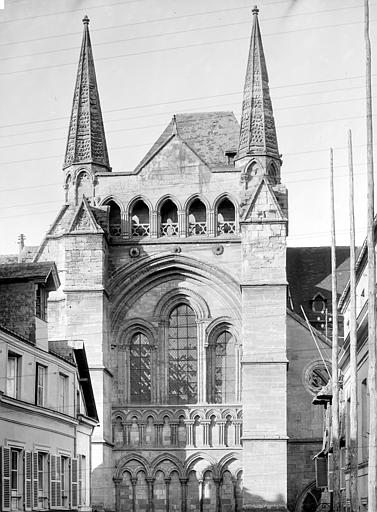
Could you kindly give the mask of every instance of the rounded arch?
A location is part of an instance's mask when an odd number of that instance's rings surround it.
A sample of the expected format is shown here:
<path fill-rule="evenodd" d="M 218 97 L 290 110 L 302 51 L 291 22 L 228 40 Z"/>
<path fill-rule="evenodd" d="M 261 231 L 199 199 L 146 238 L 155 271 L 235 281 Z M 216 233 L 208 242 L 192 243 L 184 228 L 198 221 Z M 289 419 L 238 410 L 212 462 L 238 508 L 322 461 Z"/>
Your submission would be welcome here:
<path fill-rule="evenodd" d="M 172 290 L 168 292 L 160 299 L 155 308 L 153 316 L 157 319 L 167 319 L 174 308 L 183 303 L 191 307 L 194 311 L 198 321 L 210 318 L 210 311 L 207 302 L 197 293 L 187 288 L 181 288 L 178 290 Z"/>
<path fill-rule="evenodd" d="M 230 332 L 234 337 L 236 341 L 236 344 L 241 345 L 240 339 L 239 328 L 234 325 L 234 321 L 229 317 L 218 317 L 211 322 L 206 328 L 206 332 L 208 345 L 213 345 L 218 337 L 222 332 L 226 330 Z"/>
<path fill-rule="evenodd" d="M 296 501 L 294 512 L 304 512 L 308 510 L 305 505 L 313 504 L 313 510 L 315 511 L 320 503 L 322 491 L 316 487 L 316 483 L 317 482 L 313 481 L 304 488 L 301 492 Z"/>
<path fill-rule="evenodd" d="M 162 471 L 165 475 L 165 477 L 170 478 L 171 474 L 175 471 L 177 472 L 180 478 L 184 478 L 184 466 L 179 458 L 172 454 L 161 454 L 154 459 L 151 465 L 151 472 L 152 476 L 156 475 L 157 471 Z M 167 470 L 167 473 L 165 469 L 161 468 L 161 464 L 168 461 L 173 466 Z"/>
<path fill-rule="evenodd" d="M 210 420 L 212 417 L 213 416 L 217 419 L 221 419 L 221 415 L 219 410 L 217 409 L 210 409 L 206 411 L 205 415 L 205 419 Z"/>
<path fill-rule="evenodd" d="M 85 168 L 81 168 L 76 175 L 75 182 L 75 187 L 76 205 L 83 195 L 84 196 L 90 199 L 93 197 L 94 189 L 94 176 L 89 170 Z"/>
<path fill-rule="evenodd" d="M 128 454 L 122 457 L 121 458 L 118 463 L 115 467 L 115 478 L 121 478 L 124 472 L 129 472 L 135 479 L 139 471 L 144 471 L 146 475 L 150 477 L 151 475 L 149 467 L 149 463 L 145 457 L 136 453 L 131 453 L 133 454 Z M 134 461 L 138 463 L 134 468 L 129 467 L 129 464 Z"/>
<path fill-rule="evenodd" d="M 187 213 L 192 203 L 196 200 L 200 200 L 204 205 L 207 211 L 210 209 L 210 204 L 208 200 L 203 194 L 198 193 L 191 195 L 185 202 L 184 206 L 183 208 Z"/>
<path fill-rule="evenodd" d="M 115 335 L 121 326 L 129 310 L 142 295 L 159 284 L 168 280 L 182 279 L 200 283 L 206 286 L 210 285 L 214 291 L 219 295 L 228 311 L 230 316 L 240 321 L 241 306 L 239 284 L 231 275 L 206 263 L 184 255 L 171 253 L 161 255 L 147 256 L 125 265 L 114 272 L 109 281 L 109 294 L 112 305 L 112 327 Z"/>
<path fill-rule="evenodd" d="M 204 420 L 205 418 L 205 411 L 201 409 L 194 409 L 189 412 L 189 417 L 190 419 L 194 419 L 197 417 L 199 417 L 200 420 Z"/>
<path fill-rule="evenodd" d="M 277 166 L 275 162 L 274 163 L 273 161 L 269 163 L 267 173 L 270 179 L 273 184 L 278 184 L 280 180 L 279 179 L 279 171 Z"/>
<path fill-rule="evenodd" d="M 225 455 L 220 459 L 218 463 L 219 473 L 222 478 L 225 471 L 229 471 L 235 479 L 238 473 L 242 470 L 242 463 L 238 456 L 235 452 L 230 452 Z"/>
<path fill-rule="evenodd" d="M 122 422 L 126 421 L 126 417 L 124 413 L 121 411 L 117 411 L 112 414 L 112 425 L 113 423 L 114 425 L 119 418 Z"/>
<path fill-rule="evenodd" d="M 197 452 L 186 459 L 185 465 L 185 470 L 187 477 L 191 471 L 195 471 L 199 479 L 203 478 L 204 473 L 207 471 L 212 471 L 214 479 L 219 477 L 219 473 L 217 461 L 213 457 L 206 453 L 202 452 Z"/>
<path fill-rule="evenodd" d="M 116 338 L 116 344 L 119 346 L 129 346 L 132 338 L 136 333 L 140 332 L 145 335 L 148 339 L 151 346 L 154 346 L 158 337 L 158 333 L 156 328 L 150 322 L 138 317 L 134 317 L 136 318 L 131 318 L 126 321 L 118 332 Z"/>

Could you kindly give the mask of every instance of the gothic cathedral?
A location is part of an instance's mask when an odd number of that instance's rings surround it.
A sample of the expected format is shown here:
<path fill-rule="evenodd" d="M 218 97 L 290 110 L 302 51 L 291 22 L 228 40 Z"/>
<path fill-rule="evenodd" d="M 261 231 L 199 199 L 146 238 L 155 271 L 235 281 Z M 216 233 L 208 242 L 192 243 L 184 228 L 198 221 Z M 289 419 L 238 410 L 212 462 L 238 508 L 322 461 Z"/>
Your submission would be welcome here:
<path fill-rule="evenodd" d="M 258 10 L 254 8 L 240 125 L 231 111 L 176 114 L 133 172 L 116 172 L 110 167 L 89 31 L 89 19 L 85 16 L 82 42 L 64 163 L 65 202 L 40 247 L 35 261 L 55 260 L 62 285 L 49 299 L 50 340 L 81 339 L 85 342 L 100 421 L 93 436 L 91 465 L 93 488 L 93 510 L 145 512 L 207 512 L 313 510 L 306 505 L 310 496 L 317 500 L 311 457 L 320 449 L 321 420 L 311 408 L 312 397 L 299 377 L 303 368 L 319 357 L 307 349 L 305 362 L 293 355 L 299 339 L 302 347 L 310 337 L 304 325 L 293 312 L 287 313 L 286 240 L 288 224 L 286 187 L 281 183 L 281 158 L 278 147 L 266 65 L 258 19 Z M 319 431 L 312 433 L 315 420 Z"/>

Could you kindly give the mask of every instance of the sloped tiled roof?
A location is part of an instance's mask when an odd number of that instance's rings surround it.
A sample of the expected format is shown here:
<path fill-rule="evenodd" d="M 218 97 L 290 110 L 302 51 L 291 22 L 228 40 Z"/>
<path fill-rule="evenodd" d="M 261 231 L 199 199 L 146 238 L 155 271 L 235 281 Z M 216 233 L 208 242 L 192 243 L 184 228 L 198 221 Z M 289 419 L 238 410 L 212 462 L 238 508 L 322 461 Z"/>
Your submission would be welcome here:
<path fill-rule="evenodd" d="M 27 263 L 21 262 L 23 263 L 16 263 L 0 264 L 0 283 L 9 283 L 13 281 L 32 281 L 40 283 L 48 283 L 51 289 L 56 289 L 60 284 L 56 267 L 55 262 L 49 262 Z"/>
<path fill-rule="evenodd" d="M 233 113 L 229 111 L 223 112 L 210 112 L 179 114 L 175 115 L 164 131 L 135 169 L 135 172 L 139 172 L 152 158 L 172 137 L 177 136 L 193 150 L 201 160 L 210 167 L 214 167 L 219 166 L 223 167 L 228 165 L 228 160 L 224 152 L 231 150 L 237 151 L 239 135 L 239 125 Z"/>

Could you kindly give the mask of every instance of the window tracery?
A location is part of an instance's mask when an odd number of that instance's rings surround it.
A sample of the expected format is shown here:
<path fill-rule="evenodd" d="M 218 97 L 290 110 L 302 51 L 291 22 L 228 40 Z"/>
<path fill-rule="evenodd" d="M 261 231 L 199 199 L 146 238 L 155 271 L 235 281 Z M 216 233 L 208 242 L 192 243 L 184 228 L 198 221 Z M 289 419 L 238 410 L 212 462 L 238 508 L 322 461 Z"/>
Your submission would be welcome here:
<path fill-rule="evenodd" d="M 139 199 L 133 204 L 130 215 L 131 219 L 131 237 L 144 237 L 150 235 L 150 214 L 149 209 L 146 203 L 141 199 Z"/>
<path fill-rule="evenodd" d="M 226 197 L 219 202 L 217 209 L 217 234 L 220 235 L 224 234 L 227 235 L 236 233 L 235 210 L 234 204 Z"/>
<path fill-rule="evenodd" d="M 210 403 L 233 403 L 236 398 L 236 349 L 234 336 L 227 330 L 223 330 L 212 343 L 210 343 L 207 349 L 207 401 Z"/>
<path fill-rule="evenodd" d="M 130 399 L 131 403 L 151 403 L 151 348 L 147 337 L 141 333 L 137 333 L 132 337 L 130 347 Z"/>
<path fill-rule="evenodd" d="M 207 221 L 206 217 L 207 215 L 206 208 L 202 201 L 198 198 L 191 202 L 188 212 L 188 235 L 205 235 L 207 232 Z"/>

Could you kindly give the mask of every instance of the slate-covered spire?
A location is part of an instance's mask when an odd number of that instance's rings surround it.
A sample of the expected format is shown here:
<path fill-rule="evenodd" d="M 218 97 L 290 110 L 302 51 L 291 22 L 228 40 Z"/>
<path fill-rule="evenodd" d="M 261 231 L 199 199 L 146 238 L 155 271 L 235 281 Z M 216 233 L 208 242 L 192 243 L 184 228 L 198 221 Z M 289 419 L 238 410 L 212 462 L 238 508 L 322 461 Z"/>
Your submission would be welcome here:
<path fill-rule="evenodd" d="M 237 159 L 249 156 L 267 156 L 275 158 L 279 158 L 279 154 L 273 113 L 269 90 L 268 76 L 258 19 L 258 8 L 255 6 L 252 11 L 253 15 L 253 22 L 247 68 L 245 81 L 239 143 Z"/>
<path fill-rule="evenodd" d="M 89 31 L 89 19 L 86 15 L 83 19 L 84 29 L 76 82 L 74 93 L 73 104 L 69 128 L 67 145 L 63 168 L 76 164 L 95 164 L 110 169 L 102 115 L 101 110 L 93 57 Z"/>

